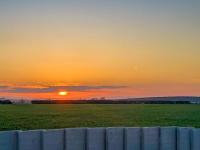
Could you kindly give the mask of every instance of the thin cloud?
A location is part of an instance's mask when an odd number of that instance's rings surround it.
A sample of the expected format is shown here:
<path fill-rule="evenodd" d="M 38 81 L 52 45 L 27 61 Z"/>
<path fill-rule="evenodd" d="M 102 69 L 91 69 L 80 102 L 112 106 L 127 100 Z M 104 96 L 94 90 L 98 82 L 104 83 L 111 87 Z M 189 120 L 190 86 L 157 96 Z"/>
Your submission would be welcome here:
<path fill-rule="evenodd" d="M 9 87 L 8 86 L 0 86 L 0 89 L 4 89 Z"/>
<path fill-rule="evenodd" d="M 101 90 L 105 89 L 109 90 L 110 89 L 114 89 L 125 88 L 125 86 L 91 86 L 87 85 L 85 86 L 51 86 L 42 88 L 38 88 L 22 87 L 9 87 L 5 86 L 0 88 L 0 92 L 17 93 L 48 93 L 55 92 L 61 90 L 63 90 L 75 92 L 80 92 L 96 90 Z"/>

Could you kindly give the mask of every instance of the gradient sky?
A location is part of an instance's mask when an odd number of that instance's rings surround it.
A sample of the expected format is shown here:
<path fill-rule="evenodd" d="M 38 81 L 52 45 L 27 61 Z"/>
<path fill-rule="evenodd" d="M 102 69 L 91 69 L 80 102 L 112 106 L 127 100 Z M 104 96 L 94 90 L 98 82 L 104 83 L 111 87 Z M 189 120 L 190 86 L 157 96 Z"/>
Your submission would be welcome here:
<path fill-rule="evenodd" d="M 169 96 L 175 96 L 187 95 L 200 96 L 200 0 L 169 0 L 165 1 L 157 0 L 70 0 L 17 0 L 0 0 L 0 97 L 31 98 L 62 98 L 56 94 L 59 91 L 68 91 L 69 95 L 63 98 L 70 99 L 99 97 L 103 96 L 111 98 L 118 97 Z"/>

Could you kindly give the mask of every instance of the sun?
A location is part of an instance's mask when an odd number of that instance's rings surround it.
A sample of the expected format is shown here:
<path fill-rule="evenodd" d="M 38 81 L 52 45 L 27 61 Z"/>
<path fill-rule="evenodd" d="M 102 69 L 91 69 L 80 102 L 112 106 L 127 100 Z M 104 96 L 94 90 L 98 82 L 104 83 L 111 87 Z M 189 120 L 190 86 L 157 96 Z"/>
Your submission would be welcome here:
<path fill-rule="evenodd" d="M 68 94 L 68 92 L 66 91 L 62 91 L 58 92 L 58 95 L 63 96 L 69 95 Z"/>

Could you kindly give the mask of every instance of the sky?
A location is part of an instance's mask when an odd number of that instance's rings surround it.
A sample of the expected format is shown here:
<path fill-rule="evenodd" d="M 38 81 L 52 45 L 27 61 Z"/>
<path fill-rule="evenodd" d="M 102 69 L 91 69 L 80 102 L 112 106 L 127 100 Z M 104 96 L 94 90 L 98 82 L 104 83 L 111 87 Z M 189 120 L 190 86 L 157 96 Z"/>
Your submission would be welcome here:
<path fill-rule="evenodd" d="M 113 98 L 132 97 L 165 96 L 200 96 L 200 37 L 200 0 L 170 0 L 166 1 L 156 0 L 80 0 L 17 0 L 0 0 L 0 97 L 18 98 L 71 99 L 79 99 L 99 97 Z M 57 93 L 64 90 L 69 94 L 62 96 Z"/>

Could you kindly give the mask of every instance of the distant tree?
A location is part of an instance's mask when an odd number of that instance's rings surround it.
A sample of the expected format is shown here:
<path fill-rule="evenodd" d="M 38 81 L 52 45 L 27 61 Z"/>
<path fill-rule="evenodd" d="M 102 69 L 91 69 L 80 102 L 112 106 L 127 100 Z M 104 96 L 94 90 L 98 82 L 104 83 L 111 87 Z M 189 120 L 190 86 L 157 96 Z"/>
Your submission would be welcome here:
<path fill-rule="evenodd" d="M 13 103 L 9 100 L 0 100 L 0 104 L 11 104 Z"/>

